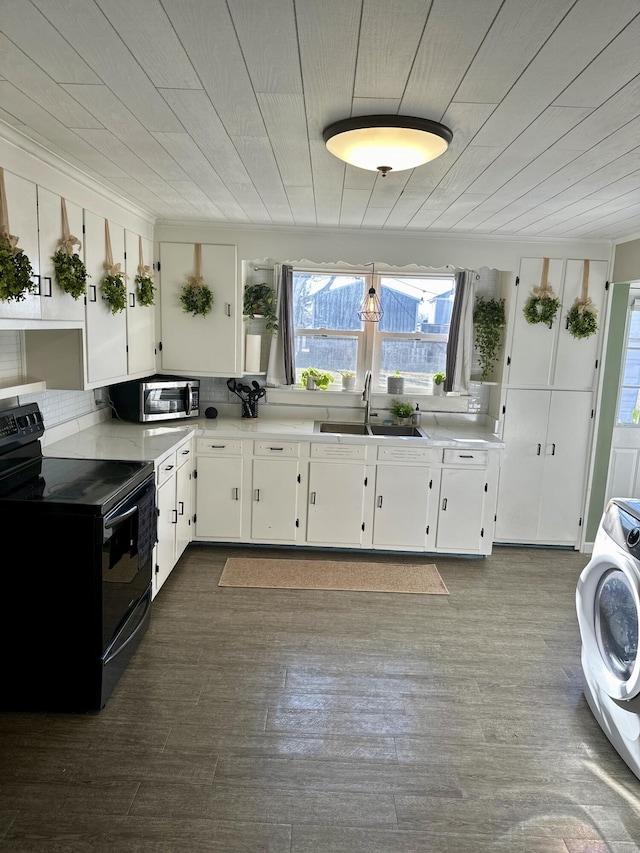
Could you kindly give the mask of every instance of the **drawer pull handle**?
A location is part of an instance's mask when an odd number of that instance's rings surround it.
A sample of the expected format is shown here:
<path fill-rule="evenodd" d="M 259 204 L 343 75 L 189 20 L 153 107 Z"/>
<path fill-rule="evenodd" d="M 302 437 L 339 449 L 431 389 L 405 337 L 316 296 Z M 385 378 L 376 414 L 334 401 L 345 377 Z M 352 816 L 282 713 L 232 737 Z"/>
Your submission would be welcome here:
<path fill-rule="evenodd" d="M 311 505 L 315 505 L 316 503 L 316 492 L 314 491 L 310 493 L 310 503 Z"/>
<path fill-rule="evenodd" d="M 551 455 L 555 457 L 556 445 L 554 442 L 552 445 L 552 451 Z"/>
<path fill-rule="evenodd" d="M 183 514 L 184 516 L 184 502 L 180 501 L 178 503 L 179 509 L 178 514 L 182 516 Z"/>
<path fill-rule="evenodd" d="M 174 467 L 174 465 L 172 464 L 165 466 L 164 470 L 167 471 L 171 471 Z"/>
<path fill-rule="evenodd" d="M 542 444 L 538 443 L 537 448 L 537 455 L 540 456 L 541 452 L 541 445 Z"/>
<path fill-rule="evenodd" d="M 473 459 L 475 455 L 471 454 L 459 454 L 459 458 L 464 459 Z"/>
<path fill-rule="evenodd" d="M 447 500 L 445 497 L 443 500 L 442 507 L 442 511 L 446 511 L 447 507 Z"/>
<path fill-rule="evenodd" d="M 227 446 L 225 445 L 210 445 L 211 449 L 223 449 Z"/>
<path fill-rule="evenodd" d="M 284 447 L 269 447 L 269 450 L 272 451 L 283 451 L 284 449 Z"/>
<path fill-rule="evenodd" d="M 237 487 L 232 489 L 232 500 L 237 501 L 239 500 L 239 487 L 238 489 Z"/>
<path fill-rule="evenodd" d="M 383 497 L 384 496 L 380 495 L 377 500 L 377 507 L 380 508 L 382 507 L 383 503 Z"/>
<path fill-rule="evenodd" d="M 172 524 L 177 524 L 178 519 L 178 515 L 177 510 L 174 509 L 172 512 L 173 516 Z"/>
<path fill-rule="evenodd" d="M 42 295 L 46 297 L 52 297 L 52 278 L 49 276 L 44 276 L 44 281 L 46 284 L 45 290 Z"/>
<path fill-rule="evenodd" d="M 188 449 L 181 451 L 182 455 L 188 455 L 190 452 L 190 450 Z"/>
<path fill-rule="evenodd" d="M 227 317 L 231 317 L 231 304 L 229 303 L 225 303 L 225 312 Z"/>
<path fill-rule="evenodd" d="M 254 490 L 254 500 L 257 502 L 261 501 L 260 500 L 260 490 L 259 488 Z"/>

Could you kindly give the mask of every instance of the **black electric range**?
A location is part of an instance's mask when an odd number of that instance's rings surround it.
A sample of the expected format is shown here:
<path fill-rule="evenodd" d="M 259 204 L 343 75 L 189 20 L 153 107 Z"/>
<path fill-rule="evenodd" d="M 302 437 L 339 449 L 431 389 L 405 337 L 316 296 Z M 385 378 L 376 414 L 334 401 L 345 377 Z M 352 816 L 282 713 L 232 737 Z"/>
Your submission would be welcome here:
<path fill-rule="evenodd" d="M 156 539 L 155 483 L 152 462 L 72 459 L 43 456 L 40 438 L 44 433 L 44 421 L 36 403 L 0 410 L 0 511 L 7 555 L 12 553 L 0 602 L 0 639 L 6 652 L 0 689 L 0 708 L 10 709 L 91 711 L 103 708 L 148 628 L 151 608 L 151 558 Z"/>

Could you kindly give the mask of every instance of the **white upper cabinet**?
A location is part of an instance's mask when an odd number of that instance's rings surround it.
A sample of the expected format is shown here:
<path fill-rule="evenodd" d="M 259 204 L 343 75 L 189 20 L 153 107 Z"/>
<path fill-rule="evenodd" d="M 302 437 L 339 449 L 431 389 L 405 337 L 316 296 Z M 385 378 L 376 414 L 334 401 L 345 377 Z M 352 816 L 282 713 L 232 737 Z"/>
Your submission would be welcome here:
<path fill-rule="evenodd" d="M 203 280 L 213 293 L 213 309 L 205 316 L 185 312 L 180 299 L 183 287 L 195 272 L 195 245 L 191 243 L 176 243 L 162 242 L 160 246 L 161 362 L 162 370 L 181 374 L 232 377 L 238 373 L 240 363 L 241 315 L 237 308 L 238 299 L 237 270 L 237 251 L 234 245 L 201 244 L 201 273 Z"/>
<path fill-rule="evenodd" d="M 57 283 L 52 259 L 63 237 L 62 214 L 62 200 L 60 196 L 41 187 L 37 187 L 39 243 L 41 319 L 46 320 L 56 320 L 85 322 L 85 300 L 82 295 L 77 300 L 61 289 Z M 82 246 L 74 245 L 74 250 L 84 261 L 83 210 L 80 206 L 69 201 L 65 201 L 70 234 L 80 240 Z"/>
<path fill-rule="evenodd" d="M 520 265 L 518 286 L 511 319 L 511 331 L 507 345 L 507 381 L 510 386 L 531 387 L 546 387 L 589 390 L 593 387 L 599 346 L 608 264 L 604 261 L 589 261 L 588 292 L 598 313 L 599 332 L 584 340 L 573 337 L 567 327 L 567 315 L 582 291 L 584 260 L 549 258 L 547 280 L 561 304 L 550 329 L 545 323 L 529 324 L 522 312 L 534 289 L 542 284 L 544 258 L 523 258 Z"/>
<path fill-rule="evenodd" d="M 104 385 L 115 379 L 123 379 L 127 377 L 127 358 L 126 345 L 127 341 L 126 314 L 125 310 L 112 315 L 110 307 L 100 293 L 100 284 L 105 274 L 104 265 L 107 258 L 107 250 L 105 234 L 105 218 L 85 210 L 86 267 L 91 278 L 87 289 L 86 322 L 87 376 L 89 388 Z M 120 269 L 125 270 L 124 253 L 124 228 L 109 221 L 109 227 L 113 264 L 120 264 Z"/>
<path fill-rule="evenodd" d="M 5 170 L 4 179 L 8 212 L 10 234 L 18 237 L 18 247 L 24 251 L 30 261 L 34 276 L 39 276 L 38 228 L 36 184 Z M 17 301 L 8 301 L 0 300 L 0 318 L 29 320 L 40 319 L 41 315 L 40 297 L 38 293 L 26 293 L 24 299 Z"/>
<path fill-rule="evenodd" d="M 155 372 L 155 307 L 143 305 L 139 302 L 135 280 L 141 260 L 143 265 L 152 267 L 152 243 L 127 229 L 125 232 L 127 305 L 126 309 L 128 374 L 135 377 L 149 375 Z M 155 287 L 154 302 L 158 300 L 158 291 L 156 278 L 152 277 Z M 142 247 L 142 260 L 140 256 L 140 243 Z"/>

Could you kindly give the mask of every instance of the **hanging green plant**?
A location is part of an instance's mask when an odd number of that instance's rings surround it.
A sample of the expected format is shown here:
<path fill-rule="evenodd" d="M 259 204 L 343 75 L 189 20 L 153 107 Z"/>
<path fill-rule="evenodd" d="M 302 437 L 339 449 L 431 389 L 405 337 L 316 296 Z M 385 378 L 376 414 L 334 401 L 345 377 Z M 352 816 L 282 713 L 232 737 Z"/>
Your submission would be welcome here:
<path fill-rule="evenodd" d="M 37 285 L 32 279 L 33 271 L 28 256 L 5 236 L 0 236 L 0 301 L 23 301 L 27 293 L 35 292 Z"/>
<path fill-rule="evenodd" d="M 115 274 L 106 274 L 102 280 L 100 287 L 103 299 L 109 304 L 112 314 L 116 314 L 122 311 L 126 308 L 126 287 L 124 281 L 124 273 L 117 273 Z"/>
<path fill-rule="evenodd" d="M 245 285 L 243 300 L 243 314 L 249 318 L 253 318 L 257 315 L 264 317 L 266 330 L 273 335 L 278 329 L 277 316 L 275 312 L 276 308 L 276 295 L 274 289 L 266 283 Z"/>
<path fill-rule="evenodd" d="M 214 300 L 212 292 L 207 285 L 190 281 L 183 286 L 180 298 L 184 311 L 195 316 L 205 316 L 209 314 L 212 309 Z"/>
<path fill-rule="evenodd" d="M 69 254 L 60 246 L 52 257 L 56 281 L 59 287 L 65 292 L 70 295 L 76 300 L 85 294 L 86 290 L 86 283 L 88 276 L 84 262 L 77 253 Z"/>
<path fill-rule="evenodd" d="M 598 328 L 597 317 L 594 311 L 577 304 L 569 310 L 567 317 L 567 328 L 574 338 L 581 339 L 588 338 L 596 333 Z"/>
<path fill-rule="evenodd" d="M 138 301 L 142 306 L 146 307 L 154 305 L 154 299 L 155 287 L 152 278 L 148 275 L 143 275 L 139 272 L 135 277 L 134 281 L 137 289 L 137 295 Z"/>
<path fill-rule="evenodd" d="M 524 307 L 523 312 L 527 323 L 534 325 L 534 324 L 543 323 L 550 329 L 560 307 L 560 300 L 554 296 L 541 296 L 532 294 L 527 301 Z"/>
<path fill-rule="evenodd" d="M 497 360 L 501 344 L 501 334 L 506 324 L 506 320 L 504 307 L 505 299 L 487 299 L 478 295 L 474 308 L 473 317 L 475 337 L 475 347 L 479 353 L 479 360 L 481 368 L 481 378 L 486 380 Z"/>

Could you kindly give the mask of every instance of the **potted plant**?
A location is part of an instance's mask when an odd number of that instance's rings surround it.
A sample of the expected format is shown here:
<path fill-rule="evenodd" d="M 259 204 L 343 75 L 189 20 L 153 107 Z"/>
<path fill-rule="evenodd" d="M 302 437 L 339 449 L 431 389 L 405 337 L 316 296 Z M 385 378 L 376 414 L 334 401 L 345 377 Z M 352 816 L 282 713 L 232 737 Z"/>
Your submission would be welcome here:
<path fill-rule="evenodd" d="M 355 373 L 352 371 L 341 371 L 342 381 L 342 390 L 353 390 L 355 387 Z"/>
<path fill-rule="evenodd" d="M 439 396 L 443 395 L 444 391 L 444 384 L 446 377 L 445 372 L 438 372 L 433 375 L 433 393 Z"/>
<path fill-rule="evenodd" d="M 396 369 L 393 375 L 387 376 L 387 393 L 400 395 L 404 393 L 404 379 Z"/>
<path fill-rule="evenodd" d="M 400 424 L 406 423 L 410 419 L 413 412 L 413 407 L 411 403 L 404 402 L 400 400 L 393 400 L 389 409 L 391 413 L 395 418 L 397 423 Z"/>
<path fill-rule="evenodd" d="M 501 333 L 506 324 L 504 305 L 505 299 L 487 299 L 478 295 L 475 305 L 473 315 L 475 338 L 475 347 L 478 351 L 481 370 L 481 379 L 487 379 L 497 359 L 501 344 Z"/>
<path fill-rule="evenodd" d="M 314 368 L 307 368 L 302 371 L 301 378 L 303 387 L 305 387 L 309 390 L 314 390 L 318 389 L 322 390 L 326 390 L 330 384 L 335 380 L 332 374 L 318 370 Z"/>
<path fill-rule="evenodd" d="M 266 330 L 273 335 L 278 329 L 276 310 L 276 295 L 274 289 L 266 283 L 262 283 L 245 285 L 243 299 L 243 313 L 246 318 L 264 317 Z"/>

